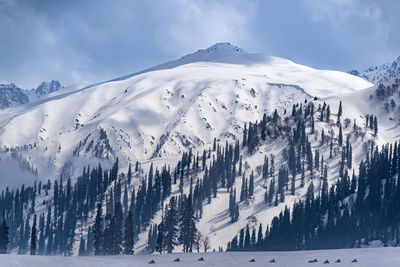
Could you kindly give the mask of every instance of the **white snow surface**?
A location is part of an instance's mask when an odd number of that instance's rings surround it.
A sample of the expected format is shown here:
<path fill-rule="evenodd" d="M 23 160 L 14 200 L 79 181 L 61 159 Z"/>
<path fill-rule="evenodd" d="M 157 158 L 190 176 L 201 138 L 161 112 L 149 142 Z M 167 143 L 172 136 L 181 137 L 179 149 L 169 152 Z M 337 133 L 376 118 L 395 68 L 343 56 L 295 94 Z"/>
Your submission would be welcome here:
<path fill-rule="evenodd" d="M 276 107 L 282 114 L 285 109 L 290 110 L 292 103 L 297 103 L 316 96 L 323 97 L 353 92 L 372 86 L 369 82 L 349 74 L 336 71 L 318 70 L 298 64 L 286 59 L 249 53 L 228 43 L 218 43 L 211 47 L 137 73 L 99 84 L 75 90 L 61 91 L 28 104 L 0 111 L 0 147 L 3 152 L 10 148 L 16 149 L 33 167 L 38 169 L 38 177 L 44 180 L 57 177 L 62 173 L 66 177 L 79 175 L 84 165 L 102 163 L 106 168 L 115 157 L 119 157 L 121 166 L 126 168 L 129 162 L 152 160 L 156 157 L 168 158 L 173 157 L 190 148 L 199 148 L 211 143 L 215 136 L 218 140 L 239 138 L 241 135 L 244 122 L 260 120 L 264 112 L 271 113 Z M 105 141 L 100 139 L 100 127 L 106 131 L 110 148 L 105 150 Z"/>
<path fill-rule="evenodd" d="M 93 266 L 100 267 L 157 266 L 169 267 L 176 266 L 228 266 L 232 267 L 253 266 L 274 266 L 281 267 L 304 266 L 327 266 L 323 262 L 327 260 L 335 266 L 376 267 L 391 267 L 400 265 L 400 247 L 392 248 L 371 248 L 349 249 L 327 250 L 298 251 L 290 252 L 244 252 L 228 253 L 224 252 L 184 254 L 180 253 L 157 255 L 112 256 L 82 257 L 38 256 L 4 255 L 0 255 L 0 266 L 27 267 L 41 267 L 45 266 L 64 267 L 86 267 Z M 316 258 L 318 262 L 311 264 L 307 262 Z M 204 257 L 204 261 L 198 261 L 199 257 Z M 180 258 L 180 262 L 174 262 L 175 258 Z M 334 262 L 338 259 L 342 260 L 339 264 Z M 275 259 L 276 263 L 270 263 L 271 259 Z M 153 264 L 148 264 L 152 260 L 156 262 Z M 249 262 L 253 258 L 255 262 Z M 351 262 L 356 259 L 356 263 Z"/>

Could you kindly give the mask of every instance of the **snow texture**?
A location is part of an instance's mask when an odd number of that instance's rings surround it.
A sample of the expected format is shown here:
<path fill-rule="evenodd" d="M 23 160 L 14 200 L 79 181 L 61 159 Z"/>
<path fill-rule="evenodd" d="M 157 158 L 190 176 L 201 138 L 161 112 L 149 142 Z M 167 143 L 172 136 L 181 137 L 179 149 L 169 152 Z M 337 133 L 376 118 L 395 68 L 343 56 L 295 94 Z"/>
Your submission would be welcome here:
<path fill-rule="evenodd" d="M 319 250 L 309 251 L 281 252 L 248 252 L 226 253 L 220 252 L 183 254 L 179 253 L 158 255 L 111 256 L 103 257 L 99 256 L 95 257 L 71 257 L 49 256 L 0 255 L 0 266 L 27 267 L 25 266 L 36 267 L 50 266 L 65 267 L 71 267 L 80 266 L 85 267 L 94 266 L 99 267 L 158 266 L 168 267 L 181 266 L 228 266 L 232 267 L 253 266 L 272 266 L 281 267 L 304 266 L 326 266 L 327 264 L 322 262 L 327 261 L 335 266 L 344 266 L 385 267 L 400 266 L 400 248 L 372 248 L 364 249 L 360 249 Z M 309 261 L 316 259 L 317 263 L 309 263 Z M 177 258 L 181 259 L 178 263 L 173 261 Z M 154 260 L 155 264 L 149 264 L 150 260 Z M 205 261 L 198 261 L 202 256 Z M 341 263 L 334 263 L 340 258 Z M 355 258 L 358 262 L 352 262 Z M 275 263 L 269 262 L 274 259 Z M 250 262 L 253 258 L 255 262 Z"/>

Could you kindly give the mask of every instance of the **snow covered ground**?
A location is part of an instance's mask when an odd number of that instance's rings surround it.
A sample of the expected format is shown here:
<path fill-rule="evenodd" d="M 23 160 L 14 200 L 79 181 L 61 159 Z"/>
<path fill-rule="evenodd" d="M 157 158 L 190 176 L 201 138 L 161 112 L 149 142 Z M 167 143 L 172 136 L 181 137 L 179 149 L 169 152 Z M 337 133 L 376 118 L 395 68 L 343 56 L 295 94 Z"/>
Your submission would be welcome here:
<path fill-rule="evenodd" d="M 329 264 L 333 264 L 339 266 L 372 266 L 370 267 L 400 266 L 400 248 L 363 248 L 359 249 L 320 250 L 310 251 L 280 252 L 223 252 L 183 254 L 179 253 L 158 255 L 111 256 L 95 257 L 71 257 L 49 256 L 0 255 L 0 266 L 9 267 L 41 267 L 45 266 L 64 267 L 93 266 L 100 267 L 157 266 L 226 266 L 234 267 L 237 266 L 275 266 L 279 267 L 300 266 L 324 266 L 328 265 L 324 261 L 328 260 Z M 310 263 L 307 261 L 317 259 L 317 263 Z M 180 262 L 174 262 L 175 258 L 180 258 Z M 156 261 L 153 265 L 148 263 L 152 260 Z M 204 261 L 197 261 L 203 256 Z M 334 263 L 340 258 L 341 263 Z M 275 263 L 269 262 L 275 258 Z M 249 262 L 252 258 L 256 262 Z M 356 259 L 356 263 L 351 262 Z"/>

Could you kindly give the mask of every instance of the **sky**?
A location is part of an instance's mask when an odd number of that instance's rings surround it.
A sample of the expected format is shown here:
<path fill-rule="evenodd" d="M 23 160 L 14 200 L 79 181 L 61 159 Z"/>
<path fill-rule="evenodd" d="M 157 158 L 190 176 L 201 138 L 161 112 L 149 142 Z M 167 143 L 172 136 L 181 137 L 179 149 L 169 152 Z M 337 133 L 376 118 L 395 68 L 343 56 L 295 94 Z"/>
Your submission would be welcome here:
<path fill-rule="evenodd" d="M 137 71 L 208 47 L 218 42 L 229 42 L 248 51 L 287 58 L 298 63 L 321 69 L 332 69 L 345 71 L 363 68 L 392 61 L 400 56 L 400 0 L 282 0 L 278 1 L 202 0 L 153 0 L 149 1 L 107 0 L 0 0 L 0 83 L 14 83 L 23 88 L 28 89 L 35 87 L 43 80 L 59 80 L 65 85 L 71 85 L 104 81 Z"/>

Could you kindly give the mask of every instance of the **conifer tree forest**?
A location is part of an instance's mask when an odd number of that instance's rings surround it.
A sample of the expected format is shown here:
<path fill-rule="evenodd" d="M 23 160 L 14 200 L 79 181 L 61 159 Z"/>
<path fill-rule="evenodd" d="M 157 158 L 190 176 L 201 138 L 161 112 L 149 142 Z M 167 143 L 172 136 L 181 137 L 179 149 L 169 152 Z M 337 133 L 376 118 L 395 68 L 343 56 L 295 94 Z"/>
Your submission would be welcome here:
<path fill-rule="evenodd" d="M 210 249 L 207 235 L 198 229 L 197 224 L 203 215 L 203 207 L 213 201 L 223 188 L 230 197 L 225 206 L 231 223 L 237 223 L 241 216 L 241 209 L 255 198 L 254 193 L 259 177 L 264 183 L 263 202 L 266 208 L 277 206 L 285 201 L 285 196 L 295 195 L 298 189 L 304 188 L 307 194 L 292 206 L 287 206 L 271 221 L 261 221 L 256 225 L 248 224 L 237 233 L 232 233 L 232 239 L 223 250 L 236 251 L 293 250 L 360 247 L 370 240 L 380 240 L 386 245 L 396 246 L 400 244 L 400 183 L 398 179 L 400 168 L 400 145 L 396 143 L 378 147 L 372 142 L 366 142 L 366 157 L 355 167 L 353 163 L 351 136 L 360 135 L 358 122 L 350 122 L 342 117 L 344 107 L 340 101 L 337 113 L 333 114 L 330 106 L 324 103 L 316 106 L 311 101 L 292 106 L 292 111 L 280 115 L 276 109 L 271 115 L 265 114 L 259 122 L 247 122 L 243 128 L 243 136 L 230 144 L 227 140 L 223 145 L 216 138 L 210 147 L 194 154 L 191 148 L 183 153 L 175 166 L 164 165 L 160 168 L 150 164 L 148 170 L 142 169 L 140 162 L 130 165 L 126 173 L 121 172 L 117 157 L 109 171 L 100 166 L 86 166 L 78 178 L 61 177 L 12 190 L 6 188 L 0 194 L 0 253 L 11 253 L 38 255 L 72 255 L 76 250 L 79 256 L 92 255 L 131 255 L 135 253 L 135 244 L 139 239 L 139 235 L 148 237 L 146 249 L 149 253 L 171 253 L 175 251 L 192 252 Z M 244 160 L 243 156 L 256 154 L 259 145 L 276 139 L 283 139 L 286 145 L 281 155 L 283 160 L 277 163 L 275 155 L 264 153 L 260 169 L 249 169 Z M 377 135 L 378 123 L 376 115 L 368 114 L 363 122 L 372 134 Z M 329 183 L 332 170 L 328 170 L 327 161 L 338 158 L 337 170 L 333 170 L 337 182 Z M 324 128 L 319 133 L 315 128 L 316 121 L 331 125 L 335 131 Z M 318 135 L 319 146 L 312 145 L 310 139 Z M 320 155 L 320 147 L 329 149 L 329 155 Z M 37 209 L 37 199 L 41 200 L 46 209 Z M 344 134 L 344 129 L 352 129 L 351 133 Z"/>

